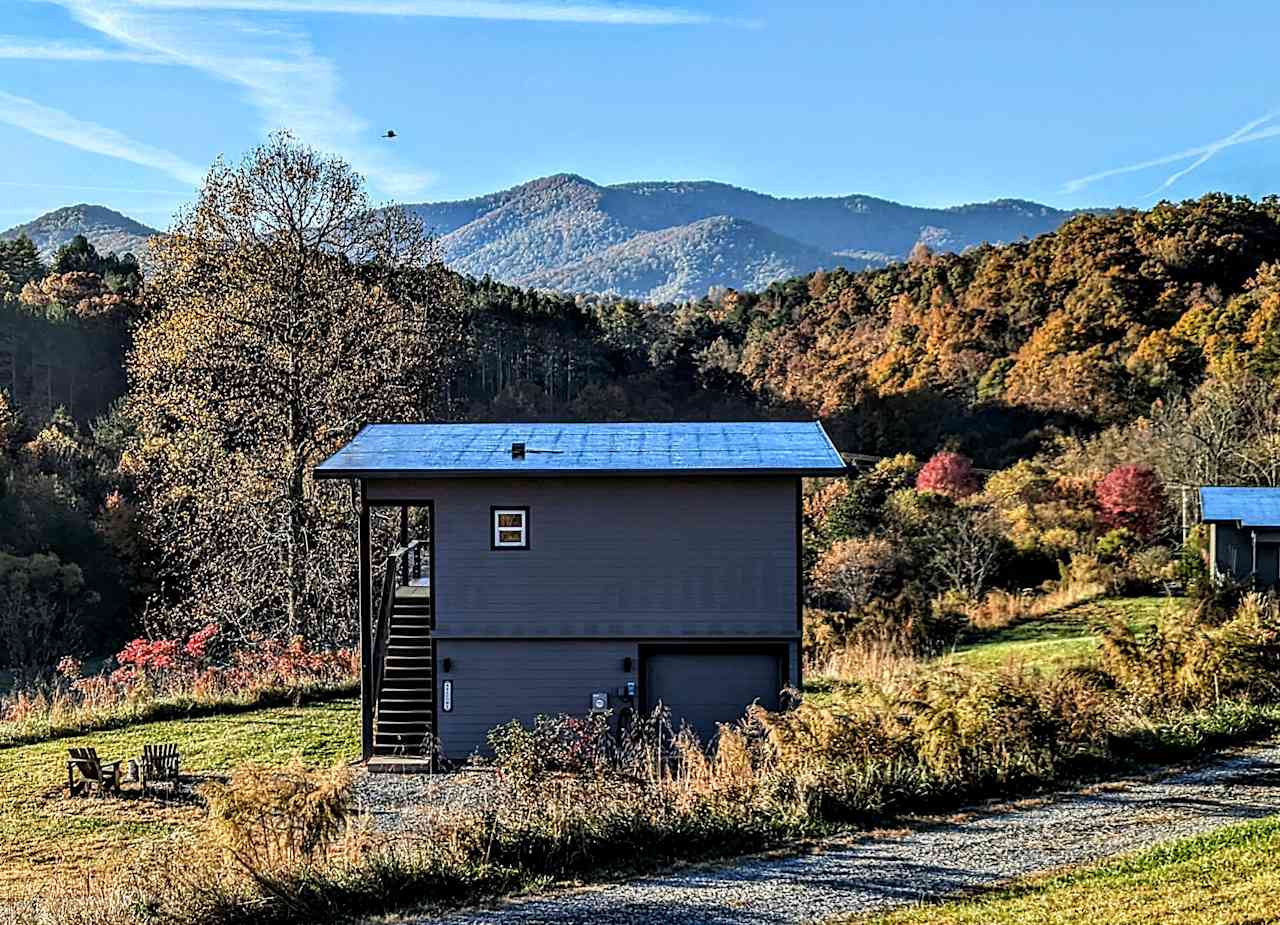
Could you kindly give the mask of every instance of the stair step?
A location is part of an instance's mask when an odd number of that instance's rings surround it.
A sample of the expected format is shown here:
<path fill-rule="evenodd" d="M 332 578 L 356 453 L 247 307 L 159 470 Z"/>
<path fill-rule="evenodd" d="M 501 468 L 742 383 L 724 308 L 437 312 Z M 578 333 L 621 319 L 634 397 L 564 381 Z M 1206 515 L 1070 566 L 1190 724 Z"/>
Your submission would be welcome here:
<path fill-rule="evenodd" d="M 395 754 L 390 752 L 380 752 L 375 748 L 375 756 L 367 763 L 367 768 L 370 773 L 401 774 L 427 774 L 434 773 L 433 763 L 429 757 L 419 757 Z"/>

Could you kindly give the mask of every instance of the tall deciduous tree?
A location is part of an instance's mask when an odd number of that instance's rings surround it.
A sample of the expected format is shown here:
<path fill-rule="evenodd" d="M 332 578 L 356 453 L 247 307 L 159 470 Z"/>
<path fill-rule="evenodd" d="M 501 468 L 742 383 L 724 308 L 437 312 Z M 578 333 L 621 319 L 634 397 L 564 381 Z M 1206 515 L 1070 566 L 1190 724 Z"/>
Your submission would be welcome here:
<path fill-rule="evenodd" d="M 321 155 L 281 133 L 253 152 L 238 166 L 215 163 L 194 206 L 154 243 L 148 291 L 155 307 L 137 332 L 129 361 L 131 411 L 140 437 L 130 459 L 143 497 L 139 515 L 159 553 L 159 578 L 168 591 L 169 613 L 192 623 L 218 622 L 252 632 L 340 639 L 350 632 L 354 549 L 346 490 L 313 484 L 309 470 L 369 421 L 419 420 L 442 414 L 447 378 L 461 342 L 461 320 L 437 244 L 404 209 L 373 209 L 359 178 L 344 162 Z"/>

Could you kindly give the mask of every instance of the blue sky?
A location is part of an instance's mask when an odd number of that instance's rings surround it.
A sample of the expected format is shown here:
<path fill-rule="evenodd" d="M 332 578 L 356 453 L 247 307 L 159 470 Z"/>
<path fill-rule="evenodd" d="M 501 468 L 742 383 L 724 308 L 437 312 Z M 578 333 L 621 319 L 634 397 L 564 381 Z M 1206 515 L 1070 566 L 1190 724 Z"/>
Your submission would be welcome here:
<path fill-rule="evenodd" d="M 365 174 L 375 198 L 414 201 L 465 198 L 563 170 L 608 183 L 648 179 L 715 179 L 781 195 L 864 193 L 916 204 L 945 205 L 1003 197 L 1028 198 L 1064 207 L 1149 203 L 1222 189 L 1257 196 L 1280 191 L 1280 88 L 1267 48 L 1280 22 L 1275 3 L 1079 2 L 846 2 L 534 0 L 4 0 L 0 32 L 0 228 L 75 201 L 99 202 L 161 227 L 192 192 L 215 155 L 237 157 L 275 128 L 287 127 L 318 147 L 341 154 Z M 400 133 L 393 143 L 378 138 L 389 127 Z"/>

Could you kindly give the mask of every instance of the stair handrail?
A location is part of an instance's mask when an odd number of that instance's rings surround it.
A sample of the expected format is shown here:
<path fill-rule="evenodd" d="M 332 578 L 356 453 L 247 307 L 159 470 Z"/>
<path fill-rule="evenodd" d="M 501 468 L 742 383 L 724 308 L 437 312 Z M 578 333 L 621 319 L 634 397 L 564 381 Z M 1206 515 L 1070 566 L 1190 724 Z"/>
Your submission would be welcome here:
<path fill-rule="evenodd" d="M 394 549 L 387 555 L 376 624 L 373 628 L 373 650 L 372 661 L 375 698 L 380 701 L 385 671 L 385 664 L 390 634 L 390 625 L 402 562 L 406 562 L 409 555 L 415 553 L 420 557 L 420 548 L 425 544 L 420 540 L 413 540 L 405 546 Z"/>
<path fill-rule="evenodd" d="M 385 569 L 376 623 L 374 627 L 372 662 L 375 703 L 381 699 L 385 665 L 390 629 L 391 612 L 394 605 L 398 557 L 393 554 L 385 559 Z"/>

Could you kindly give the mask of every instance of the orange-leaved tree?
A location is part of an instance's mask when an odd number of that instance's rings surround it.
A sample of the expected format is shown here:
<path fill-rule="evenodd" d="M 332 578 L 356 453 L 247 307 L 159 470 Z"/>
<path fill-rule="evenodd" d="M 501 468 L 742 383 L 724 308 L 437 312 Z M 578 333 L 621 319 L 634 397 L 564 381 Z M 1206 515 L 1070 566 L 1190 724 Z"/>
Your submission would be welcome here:
<path fill-rule="evenodd" d="M 215 622 L 244 634 L 301 635 L 323 642 L 344 638 L 351 631 L 354 547 L 347 490 L 313 483 L 309 471 L 367 422 L 420 419 L 441 413 L 450 369 L 462 345 L 462 323 L 437 243 L 403 208 L 373 208 L 358 175 L 337 158 L 325 157 L 281 132 L 236 165 L 214 164 L 196 201 L 151 248 L 150 313 L 138 329 L 129 359 L 129 410 L 138 428 L 136 444 L 126 460 L 140 487 L 140 523 L 158 554 L 165 631 Z"/>

